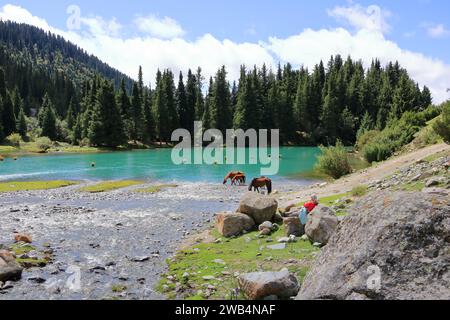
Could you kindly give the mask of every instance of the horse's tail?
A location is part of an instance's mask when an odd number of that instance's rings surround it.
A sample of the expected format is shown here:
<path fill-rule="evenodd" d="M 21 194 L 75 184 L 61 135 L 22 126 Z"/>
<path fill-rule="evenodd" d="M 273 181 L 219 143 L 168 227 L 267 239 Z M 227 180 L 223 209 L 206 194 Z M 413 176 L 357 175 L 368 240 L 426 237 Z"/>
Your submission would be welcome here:
<path fill-rule="evenodd" d="M 272 192 L 272 182 L 269 178 L 267 181 L 267 186 L 268 194 L 271 194 Z"/>

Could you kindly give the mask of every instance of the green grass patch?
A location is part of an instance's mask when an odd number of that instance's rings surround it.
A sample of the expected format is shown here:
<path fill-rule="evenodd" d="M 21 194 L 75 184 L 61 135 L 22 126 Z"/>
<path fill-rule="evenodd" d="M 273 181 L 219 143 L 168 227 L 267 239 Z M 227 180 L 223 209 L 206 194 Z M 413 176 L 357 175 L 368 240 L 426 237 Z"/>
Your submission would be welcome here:
<path fill-rule="evenodd" d="M 15 147 L 11 146 L 0 146 L 0 154 L 5 154 L 17 152 L 19 149 Z"/>
<path fill-rule="evenodd" d="M 395 188 L 397 190 L 401 191 L 414 192 L 418 192 L 422 191 L 425 187 L 425 183 L 423 182 L 411 182 L 413 183 L 409 183 L 401 185 Z"/>
<path fill-rule="evenodd" d="M 16 262 L 21 266 L 26 269 L 30 268 L 39 267 L 43 267 L 47 265 L 48 264 L 48 260 L 41 258 L 43 259 L 23 258 L 16 258 Z M 37 248 L 29 244 L 19 243 L 15 243 L 9 246 L 9 250 L 13 252 L 17 257 L 27 254 L 33 251 L 37 251 Z"/>
<path fill-rule="evenodd" d="M 112 292 L 117 293 L 121 293 L 127 290 L 127 286 L 123 285 L 113 285 L 111 288 Z"/>
<path fill-rule="evenodd" d="M 26 259 L 16 258 L 16 262 L 22 267 L 26 269 L 32 268 L 39 267 L 41 268 L 46 266 L 48 263 L 49 262 L 45 259 L 34 259 L 28 258 Z"/>
<path fill-rule="evenodd" d="M 444 150 L 446 151 L 439 152 L 429 156 L 423 160 L 430 163 L 435 161 L 443 157 L 450 156 L 450 150 Z"/>
<path fill-rule="evenodd" d="M 107 181 L 99 183 L 94 185 L 81 188 L 79 191 L 84 192 L 94 193 L 98 193 L 110 191 L 119 189 L 132 186 L 141 184 L 143 183 L 142 181 L 130 180 L 124 180 L 120 181 Z"/>
<path fill-rule="evenodd" d="M 136 192 L 143 193 L 151 193 L 149 194 L 157 193 L 163 190 L 164 189 L 170 188 L 174 188 L 178 187 L 178 185 L 172 184 L 163 184 L 161 185 L 157 185 L 146 188 L 138 189 L 137 188 Z"/>
<path fill-rule="evenodd" d="M 367 194 L 368 190 L 368 187 L 365 185 L 361 185 L 353 188 L 351 192 L 351 195 L 355 197 L 361 197 Z"/>
<path fill-rule="evenodd" d="M 9 246 L 9 249 L 17 256 L 24 254 L 26 254 L 32 251 L 36 251 L 36 249 L 34 246 L 27 244 L 20 243 L 16 243 Z"/>
<path fill-rule="evenodd" d="M 213 299 L 230 299 L 230 294 L 232 290 L 238 287 L 237 278 L 233 275 L 237 272 L 241 273 L 260 271 L 277 271 L 286 267 L 302 281 L 308 271 L 318 249 L 312 246 L 310 242 L 300 240 L 296 243 L 287 244 L 286 249 L 280 250 L 273 250 L 266 247 L 277 243 L 277 239 L 286 235 L 283 227 L 269 237 L 258 238 L 258 232 L 253 232 L 234 239 L 223 239 L 216 230 L 211 231 L 211 235 L 222 240 L 220 243 L 201 243 L 186 250 L 179 251 L 174 258 L 167 260 L 169 271 L 158 284 L 157 289 L 166 294 L 168 298 L 182 298 L 190 300 Z M 181 284 L 183 293 L 180 297 L 175 291 L 177 281 Z M 208 290 L 207 285 L 215 286 L 215 290 L 210 291 L 210 296 L 206 297 L 205 294 Z M 174 277 L 173 281 L 167 279 L 168 275 Z M 185 273 L 189 274 L 189 278 L 182 278 Z M 214 277 L 211 281 L 202 277 Z M 274 242 L 266 242 L 268 238 Z M 217 263 L 217 259 L 222 260 Z"/>
<path fill-rule="evenodd" d="M 53 189 L 75 185 L 78 183 L 73 181 L 57 180 L 52 181 L 35 181 L 13 182 L 4 182 L 0 183 L 0 193 L 5 192 L 25 191 L 38 190 L 44 190 Z"/>

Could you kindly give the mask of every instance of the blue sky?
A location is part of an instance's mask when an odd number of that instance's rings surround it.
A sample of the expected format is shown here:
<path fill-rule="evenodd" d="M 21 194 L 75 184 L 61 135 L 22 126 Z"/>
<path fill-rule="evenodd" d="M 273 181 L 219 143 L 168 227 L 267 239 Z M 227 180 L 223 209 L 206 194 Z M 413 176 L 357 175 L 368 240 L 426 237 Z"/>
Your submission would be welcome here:
<path fill-rule="evenodd" d="M 334 53 L 353 54 L 365 62 L 380 55 L 382 60 L 398 60 L 407 67 L 419 83 L 429 85 L 439 101 L 446 99 L 445 87 L 450 87 L 450 83 L 442 83 L 450 73 L 450 0 L 396 0 L 350 1 L 326 0 L 314 1 L 272 0 L 184 1 L 166 0 L 130 1 L 40 0 L 1 0 L 0 5 L 0 18 L 28 22 L 61 34 L 124 72 L 133 76 L 138 65 L 142 64 L 147 72 L 147 80 L 151 82 L 157 66 L 183 70 L 189 67 L 204 66 L 206 74 L 212 73 L 222 63 L 230 67 L 230 77 L 236 77 L 239 63 L 273 63 L 289 61 L 296 65 L 304 64 L 308 66 Z M 67 11 L 69 4 L 79 6 L 83 19 L 81 30 L 67 30 Z M 136 51 L 136 58 L 118 53 L 123 48 L 129 51 Z M 202 55 L 201 50 L 211 50 L 218 56 Z M 425 68 L 429 62 L 432 74 Z M 7 11 L 4 5 L 10 5 Z M 22 11 L 13 11 L 20 7 Z"/>

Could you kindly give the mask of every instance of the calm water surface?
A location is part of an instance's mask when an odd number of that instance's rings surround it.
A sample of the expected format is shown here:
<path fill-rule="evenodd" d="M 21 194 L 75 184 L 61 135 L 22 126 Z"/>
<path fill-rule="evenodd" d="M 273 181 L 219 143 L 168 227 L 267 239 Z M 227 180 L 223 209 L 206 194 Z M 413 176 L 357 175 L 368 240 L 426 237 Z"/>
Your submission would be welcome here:
<path fill-rule="evenodd" d="M 0 163 L 0 181 L 17 180 L 51 180 L 58 179 L 81 180 L 106 180 L 129 179 L 157 180 L 161 181 L 214 182 L 220 181 L 227 172 L 234 170 L 245 171 L 248 177 L 260 176 L 260 165 L 174 165 L 171 159 L 171 149 L 157 149 L 155 150 L 89 154 L 73 154 L 20 157 L 16 162 L 9 158 Z M 276 179 L 291 179 L 298 180 L 302 173 L 311 172 L 316 162 L 316 157 L 320 152 L 319 148 L 299 147 L 283 147 L 279 149 L 281 154 L 279 174 L 270 178 Z M 92 162 L 96 162 L 96 168 L 91 167 Z"/>

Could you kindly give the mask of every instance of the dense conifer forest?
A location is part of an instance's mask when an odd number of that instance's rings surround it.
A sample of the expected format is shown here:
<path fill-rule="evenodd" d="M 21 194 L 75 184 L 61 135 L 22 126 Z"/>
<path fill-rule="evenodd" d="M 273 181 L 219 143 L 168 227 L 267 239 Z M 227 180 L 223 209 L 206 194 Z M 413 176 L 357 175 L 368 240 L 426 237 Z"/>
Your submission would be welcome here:
<path fill-rule="evenodd" d="M 205 128 L 216 128 L 223 131 L 229 128 L 280 129 L 281 144 L 310 145 L 334 145 L 338 139 L 348 145 L 353 145 L 362 133 L 372 130 L 382 130 L 408 111 L 422 111 L 432 104 L 431 92 L 427 87 L 421 88 L 396 61 L 383 65 L 375 58 L 367 70 L 361 62 L 348 57 L 334 56 L 327 61 L 319 61 L 312 70 L 301 67 L 297 69 L 288 63 L 270 68 L 266 66 L 241 66 L 239 81 L 231 83 L 225 67 L 218 69 L 214 77 L 205 80 L 201 68 L 177 74 L 168 69 L 158 71 L 154 88 L 144 85 L 142 67 L 138 71 L 138 82 L 133 80 L 60 37 L 31 26 L 9 22 L 0 22 L 0 141 L 15 133 L 21 135 L 24 140 L 47 137 L 54 141 L 85 145 L 114 147 L 138 143 L 170 142 L 172 130 L 183 128 L 193 131 L 194 120 L 202 120 Z"/>

